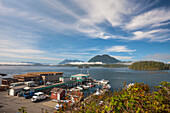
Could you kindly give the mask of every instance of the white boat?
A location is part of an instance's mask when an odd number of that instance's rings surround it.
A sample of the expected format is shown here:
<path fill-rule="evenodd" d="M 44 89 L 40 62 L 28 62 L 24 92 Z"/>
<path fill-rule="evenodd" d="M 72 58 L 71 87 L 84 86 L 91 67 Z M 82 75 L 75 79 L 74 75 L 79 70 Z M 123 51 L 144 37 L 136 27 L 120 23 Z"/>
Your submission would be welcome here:
<path fill-rule="evenodd" d="M 81 89 L 75 88 L 71 88 L 70 91 L 77 91 Z"/>
<path fill-rule="evenodd" d="M 91 86 L 83 85 L 84 90 L 85 89 L 89 89 L 90 87 Z"/>
<path fill-rule="evenodd" d="M 80 86 L 78 86 L 75 88 L 82 90 L 84 89 Z"/>
<path fill-rule="evenodd" d="M 98 81 L 102 84 L 108 84 L 110 82 L 107 80 L 102 79 L 101 81 Z"/>
<path fill-rule="evenodd" d="M 111 88 L 111 85 L 109 84 L 107 84 L 106 88 L 109 89 Z"/>
<path fill-rule="evenodd" d="M 87 86 L 91 86 L 92 84 L 93 83 L 88 83 Z"/>
<path fill-rule="evenodd" d="M 94 95 L 98 95 L 102 94 L 98 88 L 97 90 L 94 94 Z"/>
<path fill-rule="evenodd" d="M 126 86 L 127 89 L 134 85 L 134 83 L 131 83 L 127 85 Z"/>

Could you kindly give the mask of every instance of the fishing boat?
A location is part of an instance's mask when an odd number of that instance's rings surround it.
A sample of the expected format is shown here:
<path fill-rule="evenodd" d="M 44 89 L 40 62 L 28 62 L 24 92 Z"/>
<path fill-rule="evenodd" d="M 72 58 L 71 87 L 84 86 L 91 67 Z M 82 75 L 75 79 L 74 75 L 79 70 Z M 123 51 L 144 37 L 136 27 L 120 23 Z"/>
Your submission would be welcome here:
<path fill-rule="evenodd" d="M 98 81 L 102 84 L 108 84 L 110 82 L 107 80 L 101 79 L 103 80 Z"/>
<path fill-rule="evenodd" d="M 70 91 L 76 91 L 81 90 L 76 87 L 75 88 L 71 88 Z"/>
<path fill-rule="evenodd" d="M 109 85 L 108 83 L 106 86 L 107 89 L 110 89 L 111 87 L 110 83 Z"/>
<path fill-rule="evenodd" d="M 84 89 L 80 86 L 78 86 L 75 88 L 82 90 Z"/>
<path fill-rule="evenodd" d="M 91 86 L 85 85 L 81 86 L 85 89 L 89 89 L 90 87 Z"/>
<path fill-rule="evenodd" d="M 127 89 L 134 85 L 134 83 L 130 83 L 127 85 L 126 86 Z"/>
<path fill-rule="evenodd" d="M 98 88 L 95 93 L 94 94 L 94 95 L 98 95 L 102 94 Z"/>
<path fill-rule="evenodd" d="M 111 87 L 111 85 L 109 84 L 105 85 L 103 85 L 103 89 L 110 89 Z"/>

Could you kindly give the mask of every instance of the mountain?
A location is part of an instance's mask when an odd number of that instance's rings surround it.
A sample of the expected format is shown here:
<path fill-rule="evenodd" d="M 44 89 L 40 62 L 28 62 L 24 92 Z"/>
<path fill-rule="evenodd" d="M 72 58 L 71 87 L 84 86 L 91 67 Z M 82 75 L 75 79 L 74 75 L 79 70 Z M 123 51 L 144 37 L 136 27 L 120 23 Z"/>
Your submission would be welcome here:
<path fill-rule="evenodd" d="M 99 55 L 95 56 L 88 61 L 89 62 L 100 62 L 108 64 L 122 62 L 118 60 L 113 57 L 110 56 L 105 54 L 106 55 Z"/>
<path fill-rule="evenodd" d="M 65 59 L 65 60 L 59 63 L 59 65 L 62 65 L 67 64 L 71 62 L 83 62 L 85 61 L 75 60 Z"/>
<path fill-rule="evenodd" d="M 48 63 L 42 63 L 30 62 L 23 62 L 25 61 L 21 62 L 21 63 L 25 63 L 29 65 L 35 65 L 39 66 L 44 65 L 51 65 Z"/>
<path fill-rule="evenodd" d="M 0 62 L 0 66 L 5 66 L 3 65 L 8 66 L 51 66 L 51 64 L 46 63 L 42 63 L 28 62 Z"/>

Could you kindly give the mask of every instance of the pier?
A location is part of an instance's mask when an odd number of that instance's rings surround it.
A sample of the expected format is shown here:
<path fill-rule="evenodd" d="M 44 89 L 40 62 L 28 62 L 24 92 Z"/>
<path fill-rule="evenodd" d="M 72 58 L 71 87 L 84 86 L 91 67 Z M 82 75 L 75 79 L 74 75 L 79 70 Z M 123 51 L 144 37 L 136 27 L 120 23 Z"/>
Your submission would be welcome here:
<path fill-rule="evenodd" d="M 50 85 L 43 85 L 36 87 L 34 87 L 34 91 L 37 91 L 49 89 L 56 87 L 65 86 L 63 85 L 70 87 L 68 88 L 73 87 L 79 84 L 79 82 L 75 81 L 69 81 L 67 82 L 63 82 L 57 83 Z"/>

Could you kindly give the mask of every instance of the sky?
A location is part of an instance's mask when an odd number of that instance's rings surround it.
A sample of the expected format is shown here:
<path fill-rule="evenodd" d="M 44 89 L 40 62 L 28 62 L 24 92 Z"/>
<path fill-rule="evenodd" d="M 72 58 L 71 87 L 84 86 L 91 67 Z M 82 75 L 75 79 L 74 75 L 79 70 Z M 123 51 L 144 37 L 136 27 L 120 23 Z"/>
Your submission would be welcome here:
<path fill-rule="evenodd" d="M 170 0 L 0 0 L 0 62 L 28 62 L 49 63 L 56 64 L 65 59 L 75 59 L 87 61 L 94 56 L 97 55 L 107 54 L 116 58 L 122 61 L 154 60 L 165 62 L 170 62 Z"/>

